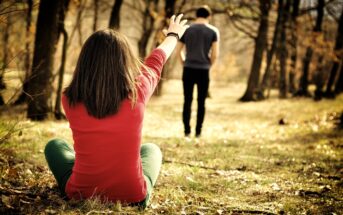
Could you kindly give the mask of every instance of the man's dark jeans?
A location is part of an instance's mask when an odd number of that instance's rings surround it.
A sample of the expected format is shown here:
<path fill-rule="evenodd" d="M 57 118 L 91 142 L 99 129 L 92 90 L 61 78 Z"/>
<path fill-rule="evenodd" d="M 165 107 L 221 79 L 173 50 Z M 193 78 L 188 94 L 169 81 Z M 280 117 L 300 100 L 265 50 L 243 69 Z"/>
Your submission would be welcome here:
<path fill-rule="evenodd" d="M 200 136 L 205 114 L 205 101 L 207 96 L 209 85 L 209 69 L 199 69 L 184 67 L 182 81 L 183 79 L 184 100 L 183 113 L 183 117 L 184 129 L 185 135 L 189 135 L 191 132 L 190 122 L 191 112 L 191 108 L 193 97 L 193 93 L 194 85 L 197 85 L 197 89 L 198 95 L 197 100 L 198 106 L 197 113 L 196 136 Z"/>

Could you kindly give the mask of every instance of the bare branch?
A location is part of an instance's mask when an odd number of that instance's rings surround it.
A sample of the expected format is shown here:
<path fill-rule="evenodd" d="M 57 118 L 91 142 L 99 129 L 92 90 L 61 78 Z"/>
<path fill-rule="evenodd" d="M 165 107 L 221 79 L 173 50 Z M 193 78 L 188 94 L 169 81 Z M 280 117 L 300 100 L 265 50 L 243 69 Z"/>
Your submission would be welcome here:
<path fill-rule="evenodd" d="M 318 10 L 317 9 L 317 5 L 313 7 L 311 7 L 305 8 L 300 10 L 298 16 L 301 16 L 306 14 L 312 11 Z M 325 2 L 324 7 L 325 8 L 332 3 L 336 1 L 337 0 L 327 0 L 329 1 Z"/>
<path fill-rule="evenodd" d="M 186 0 L 182 0 L 182 1 L 179 7 L 176 11 L 177 13 L 181 13 L 182 10 L 186 2 Z"/>
<path fill-rule="evenodd" d="M 327 7 L 326 10 L 330 17 L 331 17 L 338 23 L 339 22 L 339 18 L 335 12 L 331 7 Z"/>
<path fill-rule="evenodd" d="M 238 25 L 237 24 L 234 20 L 231 20 L 232 25 L 238 30 L 243 33 L 250 38 L 255 40 L 256 38 L 256 36 L 252 34 L 244 28 Z"/>
<path fill-rule="evenodd" d="M 123 4 L 129 7 L 129 8 L 134 10 L 138 12 L 142 15 L 144 14 L 144 11 L 140 8 L 137 7 L 137 5 L 129 4 L 128 2 L 124 2 Z"/>

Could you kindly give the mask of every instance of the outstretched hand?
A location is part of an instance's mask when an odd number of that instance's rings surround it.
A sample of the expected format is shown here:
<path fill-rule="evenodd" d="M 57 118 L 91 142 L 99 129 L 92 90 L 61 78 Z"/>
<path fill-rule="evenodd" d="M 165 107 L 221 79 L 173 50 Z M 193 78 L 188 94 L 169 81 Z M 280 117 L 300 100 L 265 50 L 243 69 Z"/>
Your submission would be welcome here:
<path fill-rule="evenodd" d="M 168 29 L 169 30 L 163 30 L 163 33 L 167 36 L 167 34 L 175 36 L 179 37 L 178 38 L 178 39 L 182 37 L 185 31 L 189 26 L 190 25 L 186 25 L 187 21 L 188 20 L 181 20 L 183 15 L 184 14 L 177 15 L 179 16 L 174 15 L 171 17 L 170 22 Z M 166 37 L 162 43 L 158 46 L 158 48 L 163 50 L 166 56 L 166 58 L 170 58 L 169 57 L 173 51 L 177 43 L 177 41 L 176 39 L 172 37 Z"/>
<path fill-rule="evenodd" d="M 186 25 L 187 21 L 187 19 L 182 20 L 183 14 L 177 15 L 179 16 L 173 15 L 170 19 L 170 23 L 168 29 L 169 30 L 164 31 L 165 35 L 172 32 L 178 34 L 178 35 L 180 39 L 183 35 L 185 31 L 189 26 L 190 25 Z"/>

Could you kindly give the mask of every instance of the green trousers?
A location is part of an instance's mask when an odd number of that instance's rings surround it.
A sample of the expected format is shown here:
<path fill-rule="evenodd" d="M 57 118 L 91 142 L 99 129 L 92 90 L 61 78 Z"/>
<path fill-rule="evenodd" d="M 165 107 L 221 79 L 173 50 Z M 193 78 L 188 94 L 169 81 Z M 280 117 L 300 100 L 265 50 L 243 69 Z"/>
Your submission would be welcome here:
<path fill-rule="evenodd" d="M 52 172 L 56 180 L 62 195 L 66 196 L 65 191 L 65 187 L 68 180 L 72 173 L 72 169 L 74 164 L 75 158 L 75 153 L 71 146 L 67 144 L 65 140 L 59 139 L 53 139 L 46 144 L 45 151 L 45 156 L 50 169 Z M 147 194 L 146 198 L 142 201 L 138 203 L 132 204 L 144 208 L 148 205 L 151 195 L 154 186 L 158 177 L 160 170 L 162 162 L 162 154 L 158 146 L 154 144 L 150 143 L 146 143 L 141 145 L 140 153 L 141 157 L 144 176 L 147 186 Z"/>

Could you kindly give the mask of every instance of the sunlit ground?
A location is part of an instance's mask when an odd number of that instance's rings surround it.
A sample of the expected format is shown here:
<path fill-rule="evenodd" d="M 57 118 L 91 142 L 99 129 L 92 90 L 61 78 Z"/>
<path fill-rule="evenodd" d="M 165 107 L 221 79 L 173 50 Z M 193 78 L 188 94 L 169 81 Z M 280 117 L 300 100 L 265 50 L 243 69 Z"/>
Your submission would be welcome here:
<path fill-rule="evenodd" d="M 233 214 L 237 213 L 254 214 L 258 213 L 273 214 L 281 213 L 298 214 L 328 214 L 332 213 L 339 214 L 343 211 L 342 166 L 343 131 L 335 128 L 335 120 L 343 109 L 343 95 L 333 100 L 326 100 L 315 102 L 309 98 L 278 100 L 276 92 L 272 91 L 270 99 L 262 102 L 240 103 L 236 101 L 245 91 L 245 85 L 238 83 L 211 83 L 211 98 L 207 100 L 205 121 L 201 139 L 192 138 L 188 140 L 183 137 L 183 127 L 181 118 L 183 98 L 181 81 L 165 81 L 163 96 L 151 100 L 146 111 L 143 133 L 143 142 L 155 142 L 161 147 L 164 157 L 164 163 L 150 205 L 145 212 L 149 214 L 163 213 L 168 214 Z M 125 207 L 118 205 L 102 205 L 95 201 L 77 202 L 66 202 L 58 197 L 52 175 L 48 172 L 43 153 L 45 142 L 54 137 L 64 138 L 72 144 L 72 139 L 67 122 L 49 121 L 42 123 L 26 121 L 24 107 L 2 108 L 0 117 L 1 123 L 0 138 L 17 122 L 15 129 L 21 130 L 10 136 L 6 143 L 2 143 L 2 150 L 0 156 L 1 172 L 2 210 L 14 210 L 21 207 L 23 212 L 68 213 L 72 214 L 97 213 L 121 213 L 134 214 L 139 212 L 137 208 Z M 193 103 L 192 127 L 195 128 L 196 99 Z M 7 148 L 12 148 L 17 155 L 11 155 Z M 27 192 L 35 194 L 28 197 Z"/>

